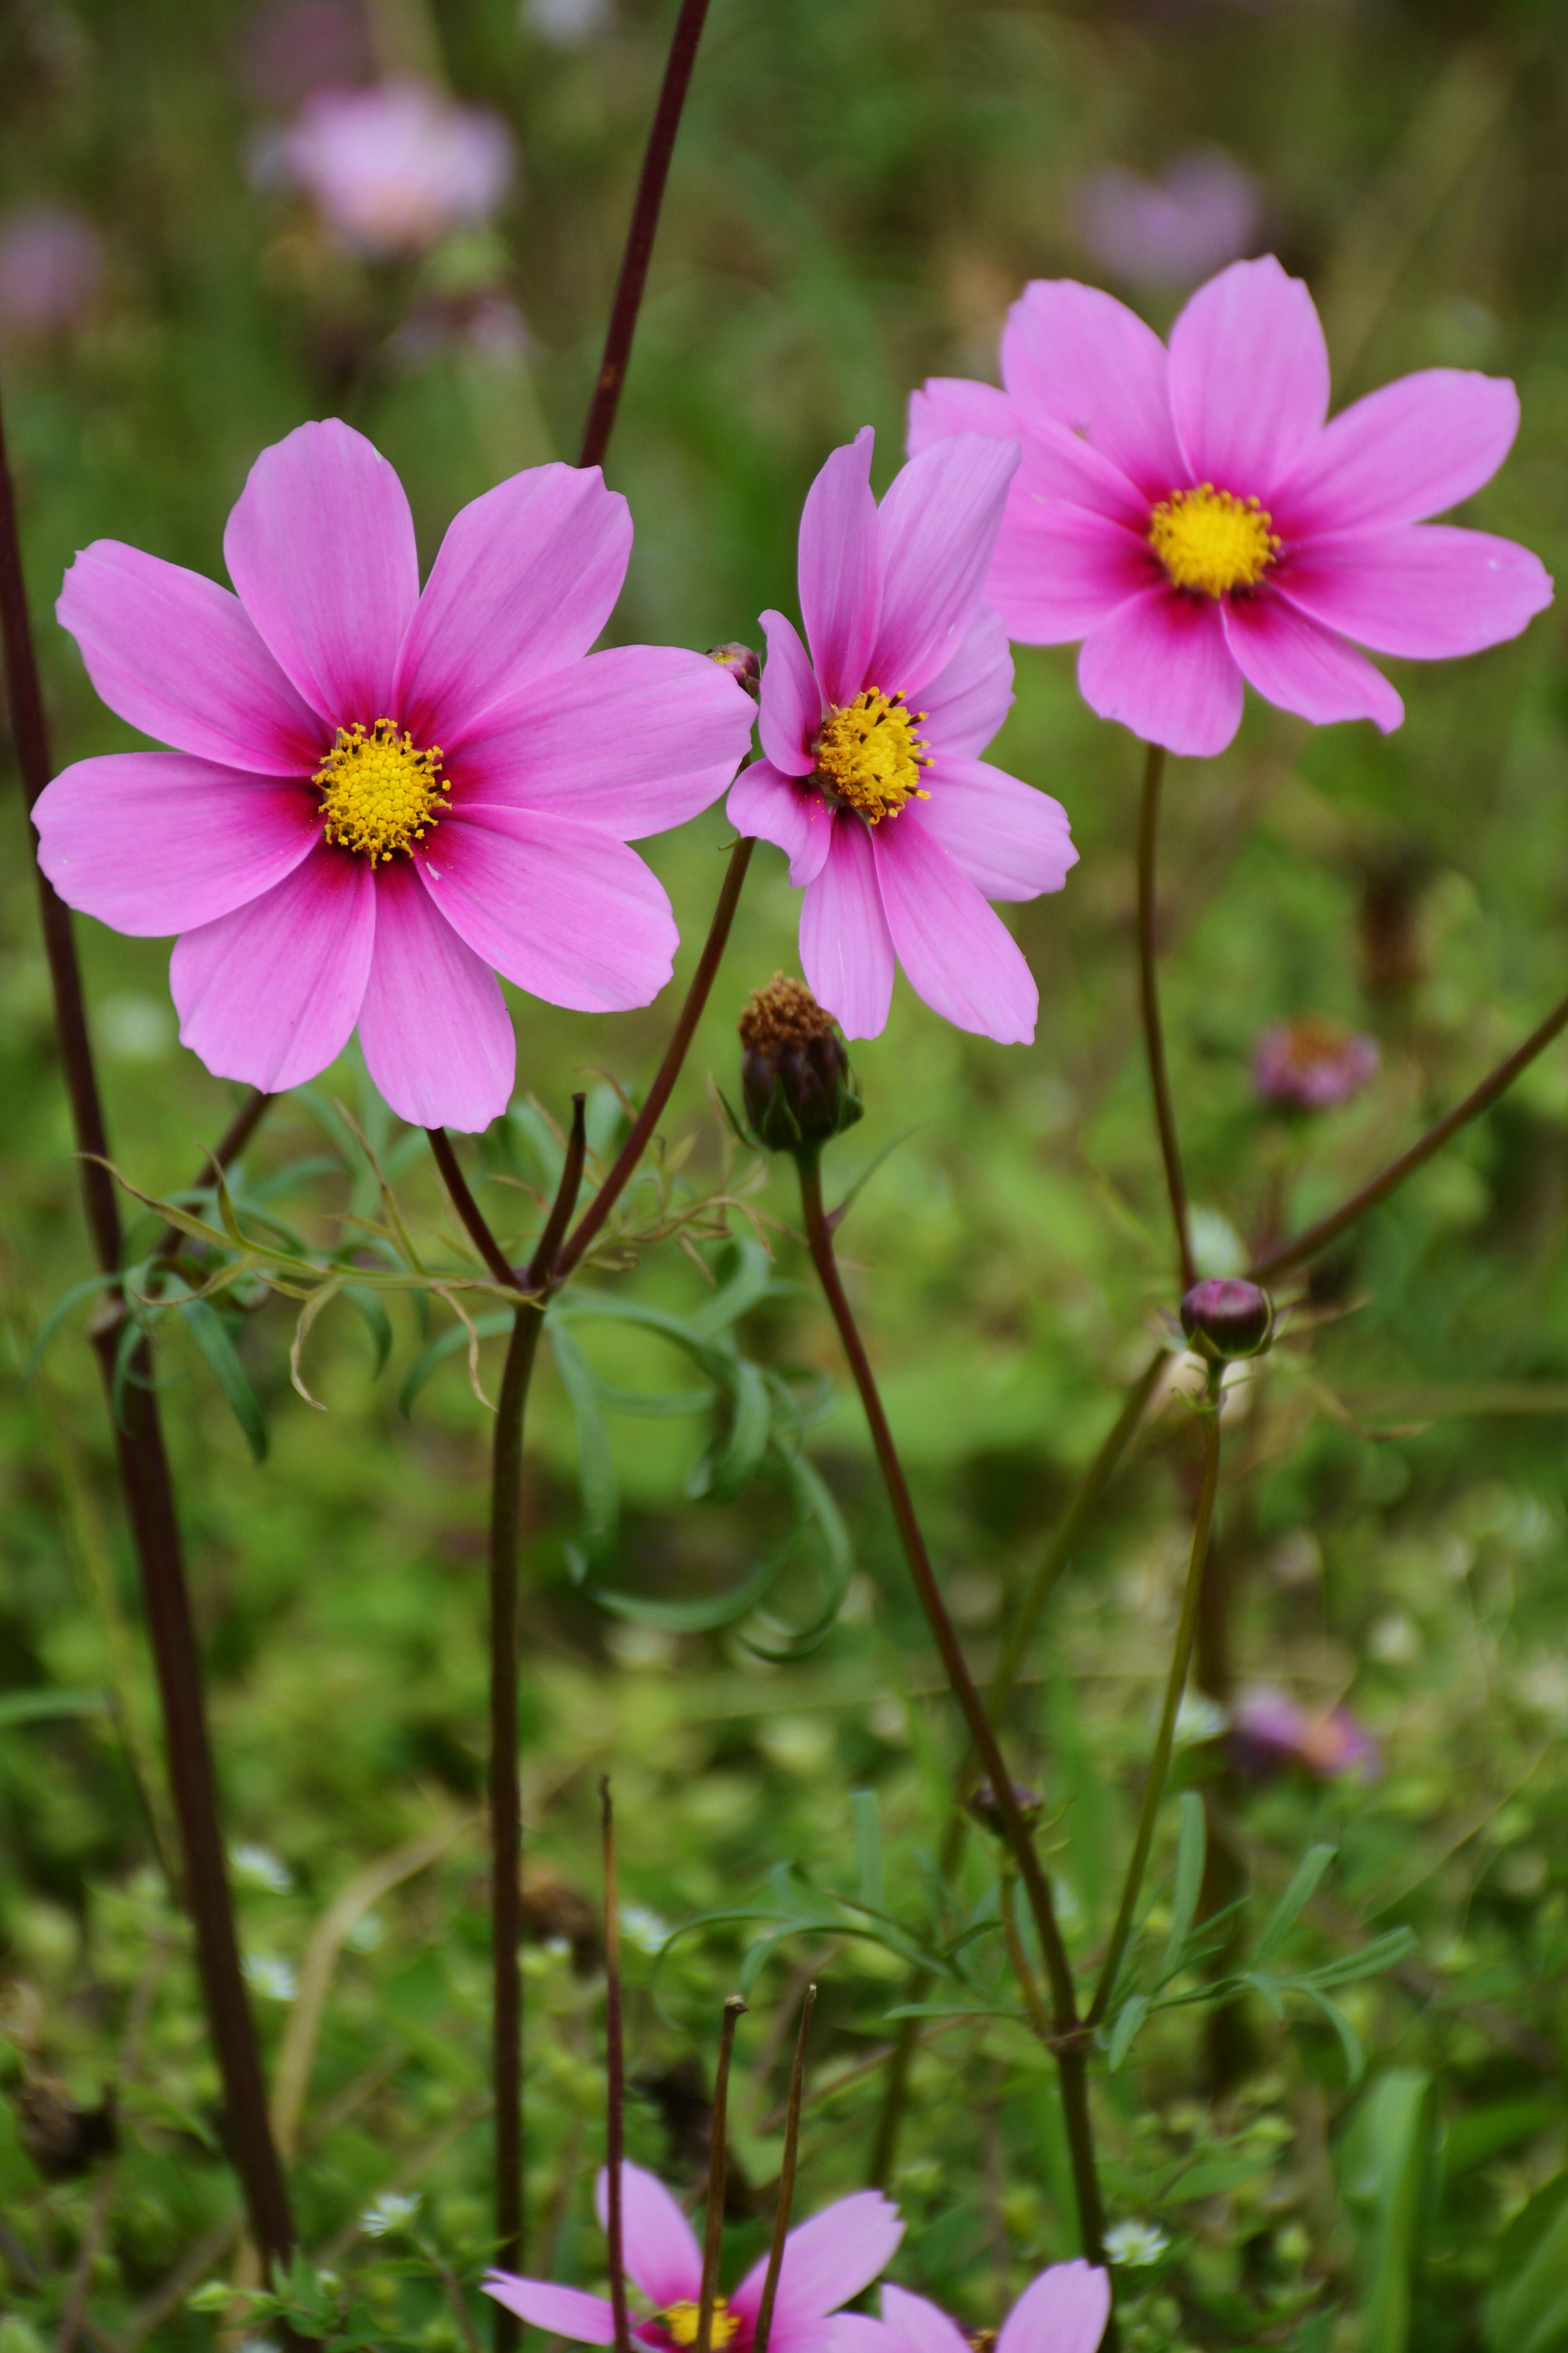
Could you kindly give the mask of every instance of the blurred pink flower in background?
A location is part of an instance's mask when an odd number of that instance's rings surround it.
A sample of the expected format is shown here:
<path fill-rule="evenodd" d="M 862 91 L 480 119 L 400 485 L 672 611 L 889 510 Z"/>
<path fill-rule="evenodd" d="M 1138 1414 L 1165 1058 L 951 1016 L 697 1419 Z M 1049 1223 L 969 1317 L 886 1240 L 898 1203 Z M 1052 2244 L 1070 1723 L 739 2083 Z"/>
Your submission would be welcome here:
<path fill-rule="evenodd" d="M 83 216 L 63 208 L 39 205 L 17 210 L 0 223 L 0 332 L 19 336 L 43 337 L 72 328 L 84 316 L 101 281 L 104 252 L 98 233 Z"/>
<path fill-rule="evenodd" d="M 263 144 L 257 157 L 257 177 L 263 185 L 293 186 L 308 196 L 326 229 L 348 248 L 369 259 L 386 259 L 416 256 L 455 230 L 483 225 L 498 210 L 512 176 L 515 156 L 511 133 L 498 114 L 458 105 L 416 79 L 399 78 L 363 89 L 319 88 L 307 96 L 292 124 Z"/>
<path fill-rule="evenodd" d="M 1517 433 L 1520 403 L 1512 383 L 1462 370 L 1434 368 L 1384 385 L 1329 421 L 1328 348 L 1310 292 L 1271 257 L 1234 263 L 1188 301 L 1164 345 L 1142 319 L 1106 292 L 1068 280 L 1032 282 L 1009 314 L 1000 354 L 1005 388 L 938 378 L 912 396 L 909 446 L 914 454 L 955 433 L 976 432 L 1024 444 L 985 589 L 1016 640 L 1044 645 L 1081 641 L 1078 684 L 1092 710 L 1180 755 L 1209 756 L 1226 748 L 1241 723 L 1244 685 L 1313 723 L 1369 717 L 1384 733 L 1401 724 L 1405 707 L 1393 686 L 1357 649 L 1427 660 L 1471 653 L 1515 636 L 1552 600 L 1552 584 L 1537 556 L 1503 537 L 1426 522 L 1472 496 L 1500 468 Z"/>
<path fill-rule="evenodd" d="M 1134 287 L 1186 289 L 1248 250 L 1258 232 L 1264 208 L 1261 184 L 1220 149 L 1203 146 L 1174 159 L 1158 182 L 1115 165 L 1086 174 L 1074 191 L 1073 212 L 1078 238 L 1088 255 L 1103 269 Z"/>
<path fill-rule="evenodd" d="M 175 749 L 88 757 L 58 775 L 35 806 L 42 866 L 65 901 L 130 936 L 177 936 L 170 974 L 184 1042 L 216 1074 L 280 1092 L 326 1069 L 357 1029 L 372 1079 L 393 1110 L 414 1125 L 481 1129 L 508 1104 L 516 1042 L 497 972 L 543 1001 L 594 1012 L 647 1005 L 669 979 L 677 932 L 664 888 L 628 843 L 692 818 L 721 793 L 748 746 L 755 709 L 735 679 L 700 653 L 637 645 L 589 653 L 620 595 L 633 538 L 627 503 L 592 470 L 545 464 L 506 480 L 456 515 L 421 592 L 412 513 L 396 473 L 363 436 L 332 420 L 305 425 L 259 457 L 227 522 L 224 557 L 239 592 L 117 542 L 96 542 L 68 572 L 58 609 L 102 700 L 132 726 Z"/>
<path fill-rule="evenodd" d="M 726 804 L 731 823 L 787 852 L 792 884 L 805 889 L 798 947 L 807 986 L 851 1039 L 879 1036 L 888 1021 L 896 960 L 922 1000 L 956 1027 L 1009 1043 L 1033 1040 L 1039 997 L 1026 961 L 988 900 L 1024 901 L 1059 888 L 1078 857 L 1059 803 L 979 759 L 1012 704 L 1013 663 L 999 617 L 982 601 L 985 574 L 1018 452 L 973 433 L 942 442 L 905 465 L 879 507 L 868 485 L 873 438 L 870 427 L 829 457 L 807 496 L 800 523 L 798 587 L 806 646 L 784 615 L 763 614 L 768 653 L 760 685 L 763 754 L 738 779 Z"/>
<path fill-rule="evenodd" d="M 374 70 L 374 58 L 363 8 L 353 0 L 268 0 L 245 20 L 239 38 L 239 74 L 248 93 L 262 105 L 281 112 L 291 111 L 311 90 L 324 84 L 347 85 L 370 80 Z"/>
<path fill-rule="evenodd" d="M 837 2323 L 827 2318 L 879 2274 L 897 2249 L 905 2230 L 897 2207 L 874 2189 L 843 2197 L 787 2233 L 778 2283 L 769 2353 L 835 2353 Z M 702 2252 L 677 2200 L 655 2175 L 628 2163 L 622 2168 L 625 2273 L 655 2308 L 652 2317 L 632 2322 L 633 2341 L 659 2353 L 679 2353 L 695 2339 L 703 2271 Z M 602 2346 L 615 2341 L 614 2315 L 609 2301 L 576 2288 L 494 2270 L 481 2283 L 486 2294 L 534 2326 L 574 2341 Z M 716 2353 L 749 2353 L 768 2263 L 763 2256 L 728 2296 L 715 2299 L 711 2341 Z M 603 2227 L 606 2217 L 606 2173 L 600 2171 L 595 2206 Z"/>
<path fill-rule="evenodd" d="M 1378 1745 L 1348 1711 L 1340 1707 L 1313 1716 L 1275 1688 L 1258 1687 L 1243 1694 L 1232 1713 L 1231 1749 L 1237 1769 L 1261 1778 L 1294 1764 L 1322 1780 L 1353 1777 L 1365 1781 L 1380 1778 L 1383 1768 Z"/>
<path fill-rule="evenodd" d="M 1325 1017 L 1305 1016 L 1270 1025 L 1261 1032 L 1255 1050 L 1253 1071 L 1255 1089 L 1262 1101 L 1285 1107 L 1307 1110 L 1326 1109 L 1349 1100 L 1375 1075 L 1381 1063 L 1377 1040 Z"/>

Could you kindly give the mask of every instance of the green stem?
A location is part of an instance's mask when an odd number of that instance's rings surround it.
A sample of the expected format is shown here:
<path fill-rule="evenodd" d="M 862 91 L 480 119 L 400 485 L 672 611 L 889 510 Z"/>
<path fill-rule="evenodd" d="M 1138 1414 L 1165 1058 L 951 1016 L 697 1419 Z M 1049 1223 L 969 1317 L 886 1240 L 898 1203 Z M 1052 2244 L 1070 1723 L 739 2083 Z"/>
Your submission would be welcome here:
<path fill-rule="evenodd" d="M 1087 2018 L 1092 2026 L 1101 2022 L 1113 1992 L 1131 1934 L 1169 1769 L 1178 1711 L 1187 1678 L 1196 1630 L 1213 1521 L 1220 1460 L 1218 1368 L 1211 1374 L 1205 1409 L 1205 1458 L 1186 1579 L 1161 1717 L 1140 1811 L 1132 1852 L 1097 1990 Z"/>
<path fill-rule="evenodd" d="M 1015 1794 L 1014 1784 L 941 1594 L 868 1355 L 842 1283 L 823 1206 L 819 1157 L 804 1151 L 797 1157 L 805 1233 L 811 1257 L 856 1382 L 910 1576 L 955 1698 L 994 1793 L 1002 1831 L 1022 1879 L 1038 1933 L 1051 1992 L 1052 2050 L 1059 2073 L 1077 2192 L 1081 2242 L 1091 2262 L 1103 2263 L 1103 2222 L 1088 2104 L 1085 2036 L 1079 2018 L 1070 1962 L 1056 1915 L 1051 1892 Z"/>
<path fill-rule="evenodd" d="M 1137 920 L 1142 1018 L 1160 1145 L 1176 1240 L 1184 1293 L 1198 1280 L 1191 1246 L 1188 1204 L 1166 1060 L 1158 993 L 1156 871 L 1159 810 L 1165 756 L 1163 747 L 1150 743 L 1146 754 L 1139 831 Z"/>

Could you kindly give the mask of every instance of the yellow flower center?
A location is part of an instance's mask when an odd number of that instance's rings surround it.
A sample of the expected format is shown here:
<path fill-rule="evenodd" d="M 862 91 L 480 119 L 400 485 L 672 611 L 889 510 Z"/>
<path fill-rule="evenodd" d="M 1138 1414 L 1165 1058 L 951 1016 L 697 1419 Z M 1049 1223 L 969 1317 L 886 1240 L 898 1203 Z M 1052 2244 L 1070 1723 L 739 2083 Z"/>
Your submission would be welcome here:
<path fill-rule="evenodd" d="M 1256 498 L 1245 500 L 1207 483 L 1176 492 L 1152 509 L 1148 539 L 1176 587 L 1199 591 L 1216 599 L 1234 589 L 1253 586 L 1280 551 L 1282 541 L 1271 532 L 1271 517 Z"/>
<path fill-rule="evenodd" d="M 384 716 L 367 733 L 362 724 L 338 729 L 335 744 L 310 780 L 322 791 L 321 809 L 327 839 L 369 855 L 373 862 L 388 862 L 395 850 L 405 850 L 433 826 L 449 805 L 443 797 L 450 785 L 440 776 L 440 746 L 416 751 L 410 736 Z"/>
<path fill-rule="evenodd" d="M 696 2344 L 700 2307 L 695 2301 L 679 2301 L 666 2308 L 658 2316 L 677 2347 L 687 2348 Z M 727 2346 L 741 2327 L 738 2317 L 730 2314 L 725 2298 L 715 2298 L 711 2319 L 710 2346 L 717 2349 Z"/>
<path fill-rule="evenodd" d="M 900 693 L 889 696 L 868 687 L 847 706 L 833 709 L 823 724 L 816 754 L 816 777 L 827 797 L 855 808 L 874 825 L 885 816 L 896 815 L 910 797 L 931 797 L 920 786 L 921 769 L 930 764 L 926 745 L 913 732 L 925 713 L 910 714 Z"/>

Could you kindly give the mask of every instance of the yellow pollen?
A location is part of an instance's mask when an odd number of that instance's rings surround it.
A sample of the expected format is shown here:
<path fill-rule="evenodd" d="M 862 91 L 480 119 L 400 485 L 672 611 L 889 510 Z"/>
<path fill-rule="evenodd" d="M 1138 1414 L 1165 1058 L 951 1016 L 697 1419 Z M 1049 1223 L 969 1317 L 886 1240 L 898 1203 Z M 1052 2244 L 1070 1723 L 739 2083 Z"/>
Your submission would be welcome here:
<path fill-rule="evenodd" d="M 901 693 L 889 696 L 868 687 L 847 706 L 833 709 L 823 724 L 816 754 L 816 777 L 828 797 L 849 805 L 874 825 L 886 816 L 898 814 L 910 797 L 931 797 L 920 784 L 921 768 L 930 765 L 927 746 L 913 732 L 926 714 L 908 712 Z"/>
<path fill-rule="evenodd" d="M 389 862 L 395 850 L 407 850 L 447 811 L 449 785 L 440 775 L 441 747 L 416 750 L 406 731 L 400 734 L 394 721 L 383 716 L 367 733 L 362 724 L 338 729 L 335 744 L 310 780 L 321 790 L 326 839 L 352 850 L 367 852 L 373 862 Z"/>
<path fill-rule="evenodd" d="M 1245 500 L 1208 483 L 1174 492 L 1152 510 L 1148 537 L 1173 585 L 1218 598 L 1232 590 L 1254 586 L 1281 550 L 1282 542 L 1271 530 L 1271 517 L 1256 497 Z"/>
<path fill-rule="evenodd" d="M 700 2305 L 693 2301 L 679 2301 L 666 2308 L 659 2316 L 674 2343 L 680 2348 L 692 2347 L 696 2342 L 700 2316 Z M 715 2298 L 711 2319 L 710 2344 L 714 2349 L 726 2347 L 741 2327 L 738 2317 L 730 2314 L 725 2298 Z"/>

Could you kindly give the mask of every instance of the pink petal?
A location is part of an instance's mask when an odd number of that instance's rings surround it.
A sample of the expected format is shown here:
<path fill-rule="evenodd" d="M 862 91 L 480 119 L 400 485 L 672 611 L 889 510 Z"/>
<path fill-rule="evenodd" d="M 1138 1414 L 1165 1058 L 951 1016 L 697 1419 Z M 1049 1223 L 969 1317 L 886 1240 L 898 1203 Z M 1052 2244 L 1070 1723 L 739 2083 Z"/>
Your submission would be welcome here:
<path fill-rule="evenodd" d="M 977 433 L 1001 441 L 1022 440 L 1026 428 L 1008 394 L 986 384 L 966 379 L 932 378 L 910 394 L 906 449 L 910 458 L 942 439 L 966 433 Z"/>
<path fill-rule="evenodd" d="M 180 1018 L 180 1038 L 216 1077 L 233 1078 L 273 1093 L 307 1082 L 326 1068 L 346 1045 L 359 1014 L 371 963 L 375 924 L 375 882 L 368 860 L 324 844 L 288 878 L 239 909 L 180 937 L 171 962 L 171 988 Z"/>
<path fill-rule="evenodd" d="M 515 1039 L 509 1014 L 496 977 L 436 910 L 411 860 L 396 857 L 376 872 L 376 923 L 374 948 L 358 1025 L 370 1077 L 391 1109 L 412 1125 L 479 1133 L 507 1108 L 515 1077 Z"/>
<path fill-rule="evenodd" d="M 68 766 L 48 785 L 32 811 L 40 837 L 39 861 L 61 899 L 116 930 L 133 936 L 167 936 L 206 923 L 267 892 L 301 863 L 321 836 L 317 797 L 306 786 L 266 780 L 173 752 L 104 755 Z"/>
<path fill-rule="evenodd" d="M 1193 478 L 1269 504 L 1275 488 L 1321 427 L 1327 413 L 1330 382 L 1327 348 L 1316 310 L 1305 284 L 1289 277 L 1274 256 L 1232 264 L 1193 296 L 1173 327 L 1170 344 L 1170 399 L 1177 432 Z"/>
<path fill-rule="evenodd" d="M 93 686 L 108 707 L 142 732 L 194 755 L 251 773 L 300 777 L 313 773 L 331 738 L 279 668 L 237 597 L 210 579 L 113 541 L 98 541 L 79 554 L 67 574 L 56 610 L 61 624 L 77 640 Z"/>
<path fill-rule="evenodd" d="M 986 590 L 1004 616 L 1011 638 L 1037 645 L 1070 642 L 1082 638 L 1133 596 L 1164 577 L 1144 535 L 1106 517 L 1061 505 L 1037 505 L 1010 511 L 1003 525 Z"/>
<path fill-rule="evenodd" d="M 697 2300 L 701 2290 L 702 2251 L 680 2207 L 668 2189 L 651 2173 L 627 2162 L 623 2168 L 622 2213 L 624 2262 L 628 2275 L 660 2311 L 678 2302 Z M 595 2187 L 595 2208 L 602 2227 L 607 2229 L 607 2170 L 599 2172 Z"/>
<path fill-rule="evenodd" d="M 604 2345 L 615 2342 L 614 2309 L 607 2301 L 576 2289 L 495 2270 L 481 2282 L 482 2290 L 500 2305 L 538 2327 L 578 2342 Z"/>
<path fill-rule="evenodd" d="M 595 653 L 522 689 L 468 736 L 460 753 L 447 764 L 459 807 L 468 800 L 550 810 L 627 840 L 666 830 L 701 812 L 725 789 L 748 748 L 756 707 L 734 678 L 703 655 L 679 649 L 632 646 Z"/>
<path fill-rule="evenodd" d="M 883 2319 L 915 2353 L 969 2353 L 968 2341 L 955 2323 L 931 2301 L 889 2283 L 881 2289 L 880 2303 Z"/>
<path fill-rule="evenodd" d="M 1490 480 L 1505 459 L 1517 432 L 1521 405 L 1512 383 L 1470 372 L 1435 368 L 1399 379 L 1353 404 L 1312 438 L 1274 491 L 1276 526 L 1290 543 L 1307 534 L 1425 520 L 1458 505 Z"/>
<path fill-rule="evenodd" d="M 1070 280 L 1032 282 L 1012 308 L 1002 341 L 1003 373 L 1008 394 L 1032 431 L 1036 412 L 1086 442 L 1141 491 L 1148 503 L 1163 499 L 1184 476 L 1169 408 L 1166 353 L 1152 330 L 1111 295 Z"/>
<path fill-rule="evenodd" d="M 1303 612 L 1379 652 L 1419 659 L 1439 659 L 1469 654 L 1518 635 L 1552 600 L 1552 581 L 1535 554 L 1508 539 L 1452 526 L 1420 523 L 1385 532 L 1347 533 L 1314 541 L 1291 556 L 1280 571 L 1278 586 Z"/>
<path fill-rule="evenodd" d="M 941 848 L 987 901 L 1022 901 L 1060 889 L 1077 859 L 1066 810 L 1047 795 L 981 761 L 942 755 L 928 775 L 931 799 L 906 807 L 897 821 L 900 828 L 911 821 Z"/>
<path fill-rule="evenodd" d="M 800 2325 L 823 2317 L 857 2295 L 888 2263 L 903 2236 L 904 2225 L 896 2207 L 878 2191 L 866 2189 L 840 2200 L 791 2232 L 786 2239 L 775 2308 L 775 2326 L 782 2324 L 793 2343 Z M 731 2311 L 749 2320 L 756 2313 L 767 2268 L 766 2257 L 753 2266 L 730 2300 Z M 779 2339 L 780 2353 L 785 2353 L 784 2340 Z"/>
<path fill-rule="evenodd" d="M 1032 1042 L 1038 1011 L 1038 991 L 1020 950 L 994 910 L 929 831 L 901 817 L 879 824 L 873 844 L 883 905 L 897 956 L 915 991 L 933 1010 L 958 1028 L 1005 1042 Z"/>
<path fill-rule="evenodd" d="M 1019 446 L 967 434 L 934 445 L 905 463 L 879 509 L 883 573 L 882 611 L 866 680 L 889 692 L 900 690 L 912 699 L 957 654 L 981 600 L 1010 484 L 1018 464 Z"/>
<path fill-rule="evenodd" d="M 904 2353 L 905 2339 L 884 2321 L 858 2313 L 839 2313 L 824 2325 L 832 2331 L 831 2353 Z M 960 2336 L 959 2342 L 968 2353 L 967 2342 Z"/>
<path fill-rule="evenodd" d="M 833 1013 L 847 1039 L 878 1037 L 887 1024 L 895 969 L 894 954 L 879 889 L 869 832 L 858 817 L 842 816 L 834 819 L 828 854 L 805 892 L 801 915 L 799 946 L 804 976 L 818 1002 Z"/>
<path fill-rule="evenodd" d="M 304 424 L 258 459 L 225 530 L 225 562 L 247 613 L 293 685 L 331 727 L 357 721 L 368 727 L 389 712 L 398 650 L 420 595 L 412 512 L 395 471 L 365 438 L 337 419 Z"/>
<path fill-rule="evenodd" d="M 1239 725 L 1243 701 L 1242 677 L 1227 649 L 1217 607 L 1211 599 L 1183 595 L 1162 586 L 1135 596 L 1097 627 L 1081 647 L 1078 681 L 1087 702 L 1100 716 L 1120 721 L 1139 736 L 1184 756 L 1211 756 L 1226 747 Z"/>
<path fill-rule="evenodd" d="M 678 935 L 664 888 L 637 853 L 607 834 L 547 812 L 465 803 L 461 815 L 447 816 L 413 854 L 437 907 L 478 955 L 514 984 L 548 1002 L 587 1011 L 618 1010 L 648 1004 L 670 978 Z"/>
<path fill-rule="evenodd" d="M 1221 609 L 1227 646 L 1245 679 L 1267 700 L 1317 724 L 1362 718 L 1372 719 L 1385 734 L 1401 724 L 1405 714 L 1401 697 L 1377 670 L 1349 644 L 1296 610 L 1285 597 L 1265 591 L 1254 596 L 1227 598 Z"/>
<path fill-rule="evenodd" d="M 1110 2274 L 1079 2259 L 1052 2266 L 1037 2276 L 1015 2305 L 999 2335 L 995 2353 L 1097 2353 L 1110 2311 Z"/>
<path fill-rule="evenodd" d="M 812 772 L 816 757 L 812 748 L 824 718 L 823 696 L 808 657 L 795 628 L 785 617 L 771 609 L 760 616 L 768 652 L 761 678 L 760 733 L 763 749 L 774 766 L 785 773 L 803 776 Z"/>
<path fill-rule="evenodd" d="M 920 707 L 925 716 L 920 733 L 938 754 L 972 754 L 983 750 L 1000 727 L 1013 702 L 1014 665 L 1003 617 L 989 606 L 982 606 L 948 665 L 920 691 Z"/>
<path fill-rule="evenodd" d="M 605 489 L 600 471 L 550 463 L 512 476 L 461 510 L 447 530 L 403 645 L 395 691 L 397 713 L 420 744 L 438 743 L 449 755 L 462 747 L 486 712 L 531 681 L 557 671 L 586 652 L 608 619 L 623 582 L 633 538 L 626 501 Z"/>
<path fill-rule="evenodd" d="M 798 578 L 802 617 L 816 675 L 828 702 L 840 707 L 851 701 L 866 681 L 866 664 L 876 635 L 882 588 L 882 555 L 876 508 L 868 484 L 874 436 L 870 427 L 864 427 L 852 443 L 833 452 L 819 472 L 805 501 L 799 533 Z"/>
<path fill-rule="evenodd" d="M 959 379 L 933 379 L 911 396 L 907 447 L 911 457 L 941 439 L 971 430 L 994 439 L 1021 441 L 1023 455 L 1007 500 L 1008 519 L 1026 516 L 1038 498 L 1063 501 L 1110 517 L 1141 530 L 1152 502 L 1117 465 L 1033 401 L 1026 407 L 987 385 Z"/>
<path fill-rule="evenodd" d="M 793 887 L 801 888 L 815 880 L 829 852 L 835 818 L 819 794 L 781 772 L 766 760 L 758 760 L 746 769 L 731 787 L 725 812 L 739 833 L 766 840 L 784 849 L 790 858 L 790 880 Z"/>

